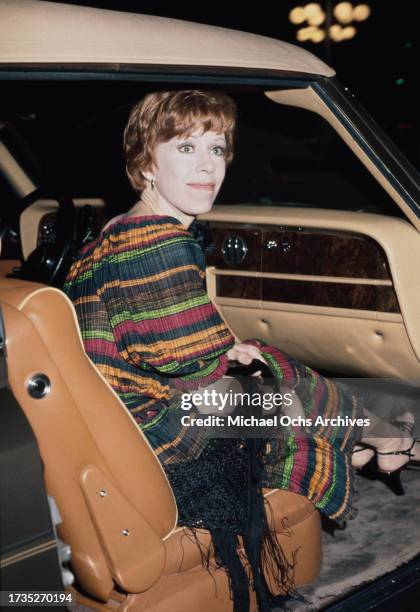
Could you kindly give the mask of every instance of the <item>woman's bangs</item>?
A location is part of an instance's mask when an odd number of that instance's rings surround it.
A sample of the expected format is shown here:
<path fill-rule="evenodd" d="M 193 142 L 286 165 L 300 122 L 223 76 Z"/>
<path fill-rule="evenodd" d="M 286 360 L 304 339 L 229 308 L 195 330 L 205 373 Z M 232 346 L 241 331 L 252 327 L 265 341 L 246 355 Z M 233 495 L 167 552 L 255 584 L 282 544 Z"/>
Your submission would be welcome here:
<path fill-rule="evenodd" d="M 224 117 L 222 113 L 207 112 L 205 110 L 193 113 L 189 113 L 182 117 L 179 117 L 175 127 L 175 132 L 174 136 L 188 137 L 192 134 L 200 131 L 203 133 L 209 131 L 213 131 L 219 133 L 224 133 L 229 130 L 229 121 Z"/>

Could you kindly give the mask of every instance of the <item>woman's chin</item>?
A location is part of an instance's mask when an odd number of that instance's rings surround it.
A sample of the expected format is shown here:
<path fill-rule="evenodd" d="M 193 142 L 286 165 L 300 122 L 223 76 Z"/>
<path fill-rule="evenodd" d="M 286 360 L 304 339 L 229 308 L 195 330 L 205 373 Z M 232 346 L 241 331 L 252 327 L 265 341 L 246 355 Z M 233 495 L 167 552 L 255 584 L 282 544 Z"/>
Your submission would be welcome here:
<path fill-rule="evenodd" d="M 191 214 L 195 216 L 202 214 L 204 214 L 210 212 L 213 206 L 214 202 L 212 199 L 211 201 L 203 202 L 196 203 L 195 205 L 191 206 L 191 212 L 188 214 Z"/>
<path fill-rule="evenodd" d="M 196 210 L 192 213 L 190 214 L 192 214 L 196 217 L 199 215 L 204 215 L 209 212 L 210 212 L 213 207 L 213 202 L 207 206 L 203 206 L 199 207 L 197 206 Z"/>
<path fill-rule="evenodd" d="M 207 213 L 211 210 L 211 206 L 210 208 L 198 207 L 189 207 L 191 208 L 179 210 L 183 216 L 184 215 L 191 217 L 196 217 Z"/>

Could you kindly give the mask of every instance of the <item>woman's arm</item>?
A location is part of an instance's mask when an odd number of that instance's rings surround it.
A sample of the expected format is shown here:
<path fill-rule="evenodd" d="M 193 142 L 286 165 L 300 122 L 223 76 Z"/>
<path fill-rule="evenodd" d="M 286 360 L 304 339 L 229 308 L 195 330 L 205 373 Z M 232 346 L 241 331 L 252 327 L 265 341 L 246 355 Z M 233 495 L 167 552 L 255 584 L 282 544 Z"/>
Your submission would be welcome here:
<path fill-rule="evenodd" d="M 175 385 L 205 384 L 222 376 L 228 366 L 228 353 L 234 344 L 234 339 L 204 289 L 203 280 L 204 274 L 200 267 L 200 248 L 186 229 L 161 218 L 146 225 L 131 224 L 125 232 L 120 231 L 113 244 L 111 256 L 98 255 L 94 271 L 97 292 L 106 308 L 118 351 L 122 358 L 143 370 L 152 369 L 173 379 Z"/>

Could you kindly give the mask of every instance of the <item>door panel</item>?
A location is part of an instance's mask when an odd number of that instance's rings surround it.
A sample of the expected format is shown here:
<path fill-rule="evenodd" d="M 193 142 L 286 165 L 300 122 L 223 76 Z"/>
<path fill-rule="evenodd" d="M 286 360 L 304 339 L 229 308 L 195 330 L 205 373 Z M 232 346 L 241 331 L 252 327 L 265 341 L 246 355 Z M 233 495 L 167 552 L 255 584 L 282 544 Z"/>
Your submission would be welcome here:
<path fill-rule="evenodd" d="M 256 337 L 276 345 L 313 367 L 343 374 L 416 378 L 420 376 L 420 327 L 416 316 L 420 303 L 420 284 L 412 267 L 413 254 L 420 258 L 420 236 L 404 221 L 378 215 L 313 209 L 253 208 L 239 206 L 219 207 L 201 218 L 209 222 L 211 233 L 217 237 L 206 253 L 208 288 L 210 295 L 235 334 L 242 339 Z M 226 247 L 236 242 L 244 252 L 242 240 L 248 246 L 241 262 L 226 256 Z"/>

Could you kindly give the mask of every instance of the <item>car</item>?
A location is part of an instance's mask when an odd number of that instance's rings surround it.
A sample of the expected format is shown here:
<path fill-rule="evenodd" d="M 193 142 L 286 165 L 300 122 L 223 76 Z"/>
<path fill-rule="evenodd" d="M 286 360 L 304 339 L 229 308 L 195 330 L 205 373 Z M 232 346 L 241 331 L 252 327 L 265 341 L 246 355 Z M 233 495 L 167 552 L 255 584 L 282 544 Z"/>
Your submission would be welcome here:
<path fill-rule="evenodd" d="M 383 404 L 391 415 L 396 403 L 416 408 L 420 375 L 420 279 L 415 262 L 420 260 L 420 176 L 327 65 L 304 48 L 258 35 L 172 19 L 33 0 L 0 0 L 0 176 L 1 210 L 0 306 L 5 324 L 0 326 L 0 372 L 2 407 L 2 587 L 9 598 L 26 592 L 26 599 L 8 599 L 8 603 L 52 602 L 78 609 L 194 612 L 198 609 L 223 612 L 233 608 L 224 571 L 203 569 L 199 552 L 177 520 L 176 502 L 161 467 L 126 409 L 85 355 L 73 307 L 60 289 L 76 251 L 95 237 L 107 221 L 136 201 L 125 176 L 121 136 L 131 106 L 149 91 L 194 88 L 223 90 L 237 101 L 239 121 L 234 161 L 212 211 L 200 217 L 195 233 L 206 255 L 207 292 L 238 338 L 259 337 L 327 375 L 358 386 L 380 384 Z M 294 581 L 306 600 L 295 603 L 296 609 L 363 610 L 414 609 L 420 593 L 419 497 L 415 471 L 404 470 L 405 498 L 393 497 L 381 482 L 358 479 L 360 514 L 342 530 L 323 520 L 309 501 L 285 490 L 266 493 L 278 536 L 291 560 L 298 549 Z"/>

